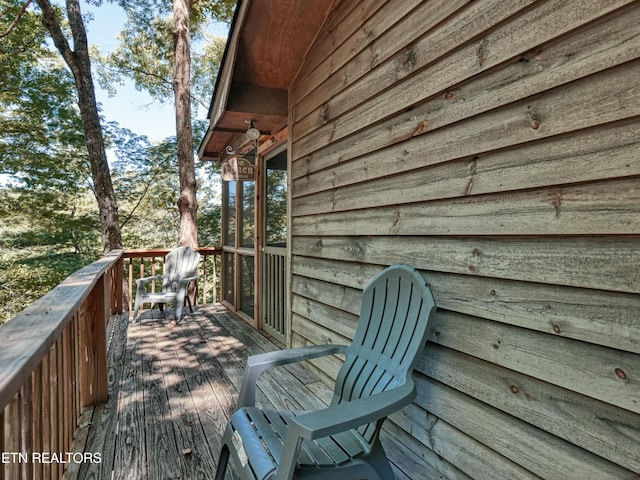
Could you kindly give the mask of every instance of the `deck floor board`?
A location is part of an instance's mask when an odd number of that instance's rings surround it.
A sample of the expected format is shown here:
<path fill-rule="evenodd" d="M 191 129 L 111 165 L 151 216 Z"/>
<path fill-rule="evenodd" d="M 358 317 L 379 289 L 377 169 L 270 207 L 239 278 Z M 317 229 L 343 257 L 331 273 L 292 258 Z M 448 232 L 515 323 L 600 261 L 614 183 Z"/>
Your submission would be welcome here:
<path fill-rule="evenodd" d="M 213 477 L 218 457 L 223 429 L 235 406 L 247 356 L 277 349 L 275 344 L 219 305 L 199 306 L 192 314 L 187 314 L 179 325 L 172 324 L 173 310 L 148 310 L 143 313 L 140 323 L 132 324 L 123 316 L 112 318 L 109 351 L 109 402 L 94 408 L 90 419 L 89 432 L 84 435 L 84 446 L 76 447 L 88 452 L 101 454 L 102 463 L 86 462 L 68 469 L 67 479 L 99 480 L 124 479 L 205 479 Z M 311 374 L 295 367 L 270 370 L 258 383 L 257 404 L 283 408 L 317 407 L 326 404 L 321 398 L 331 398 L 328 389 L 317 394 L 307 388 L 312 381 L 316 390 L 320 382 L 314 382 Z M 226 478 L 236 478 L 230 470 Z"/>

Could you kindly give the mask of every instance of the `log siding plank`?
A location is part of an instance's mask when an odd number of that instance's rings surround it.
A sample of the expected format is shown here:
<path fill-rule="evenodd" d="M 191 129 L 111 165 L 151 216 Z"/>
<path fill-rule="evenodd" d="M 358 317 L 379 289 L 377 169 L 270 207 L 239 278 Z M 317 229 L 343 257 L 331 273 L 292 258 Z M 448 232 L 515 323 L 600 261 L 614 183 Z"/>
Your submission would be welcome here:
<path fill-rule="evenodd" d="M 409 263 L 420 269 L 504 279 L 624 292 L 636 294 L 640 291 L 640 271 L 628 266 L 640 264 L 638 244 L 638 237 L 578 237 L 572 238 L 568 248 L 566 238 L 550 237 L 537 239 L 510 237 L 478 238 L 434 237 L 408 236 L 402 237 L 294 237 L 293 255 L 384 265 L 396 261 Z"/>
<path fill-rule="evenodd" d="M 484 194 L 566 185 L 640 175 L 640 142 L 635 121 L 626 121 L 582 130 L 542 141 L 532 142 L 505 149 L 483 153 L 416 170 L 334 188 L 323 190 L 324 185 L 316 185 L 319 192 L 297 198 L 295 204 L 295 215 L 300 216 L 378 206 L 417 202 Z"/>
<path fill-rule="evenodd" d="M 640 322 L 637 314 L 640 304 L 637 295 L 617 293 L 607 291 L 545 285 L 464 275 L 455 275 L 427 270 L 424 275 L 433 293 L 439 300 L 439 307 L 446 310 L 485 318 L 507 324 L 640 354 L 640 340 L 635 336 Z M 298 270 L 293 278 L 292 290 L 295 294 L 293 310 L 308 318 L 318 317 L 325 326 L 334 325 L 330 329 L 348 338 L 355 327 L 353 318 L 361 301 L 361 287 L 357 281 L 345 280 L 338 284 L 332 269 L 340 267 L 334 262 L 308 258 L 304 263 L 316 266 L 311 273 Z M 326 315 L 323 310 L 330 310 L 332 315 Z M 344 317 L 347 312 L 352 317 Z"/>
<path fill-rule="evenodd" d="M 400 112 L 424 101 L 436 94 L 490 68 L 522 55 L 537 45 L 541 45 L 588 22 L 594 21 L 606 14 L 626 5 L 630 1 L 607 2 L 606 6 L 596 0 L 584 0 L 578 10 L 575 3 L 557 2 L 538 2 L 539 8 L 528 10 L 514 22 L 506 22 L 503 29 L 494 30 L 487 36 L 479 39 L 472 49 L 462 50 L 464 57 L 447 59 L 448 72 L 427 69 L 402 81 L 395 82 L 392 87 L 384 91 L 384 95 L 377 95 L 370 98 L 360 106 L 330 121 L 325 121 L 321 128 L 313 132 L 310 144 L 303 145 L 299 141 L 304 138 L 304 133 L 297 131 L 293 125 L 295 158 L 303 156 L 323 145 L 347 136 L 375 122 L 384 120 L 396 112 Z M 462 24 L 474 24 L 480 19 L 487 20 L 486 29 L 491 25 L 493 11 L 490 16 L 469 17 Z M 460 45 L 452 42 L 446 34 L 442 40 L 444 48 Z M 433 43 L 429 43 L 430 50 L 439 56 L 443 47 Z M 469 71 L 463 75 L 461 69 L 466 67 Z M 514 2 L 503 2 L 499 5 L 510 5 Z M 459 31 L 454 28 L 454 34 Z"/>
<path fill-rule="evenodd" d="M 435 345 L 419 360 L 418 369 L 433 379 L 474 397 L 524 421 L 540 428 L 631 470 L 640 471 L 640 453 L 637 448 L 640 443 L 640 432 L 637 428 L 637 416 L 628 411 L 603 402 L 599 402 L 566 389 L 553 387 L 536 379 L 449 349 Z"/>
<path fill-rule="evenodd" d="M 377 37 L 371 35 L 365 49 L 358 51 L 353 49 L 345 53 L 353 56 L 344 60 L 340 70 L 324 69 L 311 73 L 322 77 L 313 83 L 314 88 L 318 86 L 322 78 L 330 74 L 322 83 L 322 89 L 311 90 L 309 84 L 309 77 L 295 85 L 293 97 L 300 100 L 299 104 L 293 106 L 293 120 L 297 124 L 314 110 L 320 109 L 310 121 L 322 123 L 322 119 L 332 118 L 336 116 L 333 110 L 330 115 L 326 110 L 336 108 L 340 103 L 335 101 L 325 102 L 325 98 L 335 95 L 345 97 L 343 90 L 395 54 L 400 47 L 411 43 L 459 9 L 470 3 L 469 0 L 439 0 L 427 2 L 386 2 L 385 11 L 390 13 L 385 19 L 386 25 L 390 24 L 389 19 L 397 20 L 399 14 L 407 16 Z M 405 62 L 398 67 L 406 69 L 412 65 L 412 56 L 405 56 Z M 353 99 L 346 97 L 342 99 L 350 105 Z M 381 26 L 377 26 L 376 31 L 382 31 Z M 393 77 L 396 73 L 388 75 Z"/>
<path fill-rule="evenodd" d="M 332 129 L 333 138 L 339 138 L 353 131 L 353 127 L 346 127 L 354 116 L 361 122 L 368 117 L 362 112 L 369 112 L 371 104 L 379 101 L 381 93 L 388 89 L 401 103 L 394 106 L 392 112 L 398 107 L 402 108 L 409 97 L 397 92 L 399 86 L 405 78 L 407 83 L 423 82 L 421 72 L 416 80 L 411 76 L 444 55 L 448 48 L 459 46 L 484 33 L 496 24 L 506 19 L 532 4 L 534 0 L 520 0 L 509 2 L 501 2 L 497 0 L 484 0 L 471 3 L 469 7 L 446 19 L 450 6 L 457 7 L 457 2 L 444 9 L 440 8 L 438 15 L 442 14 L 444 18 L 436 18 L 436 25 L 441 27 L 429 32 L 432 25 L 429 21 L 423 22 L 423 27 L 419 22 L 405 21 L 401 27 L 411 35 L 417 36 L 425 32 L 431 33 L 416 42 L 396 43 L 391 35 L 387 41 L 392 44 L 385 48 L 392 48 L 397 51 L 402 47 L 398 54 L 377 68 L 373 65 L 362 65 L 366 73 L 371 68 L 371 74 L 364 76 L 352 86 L 341 92 L 334 92 L 329 85 L 328 92 L 328 101 L 312 115 L 296 123 L 293 130 L 297 137 L 301 138 L 324 125 L 317 134 L 322 136 L 322 130 Z M 424 98 L 425 92 L 423 84 L 420 94 L 413 96 L 417 100 Z M 477 54 L 474 52 L 472 65 L 477 65 Z M 377 51 L 386 49 L 372 45 Z M 416 15 L 425 15 L 424 11 Z M 356 76 L 352 74 L 348 80 Z M 344 86 L 350 82 L 342 82 Z M 294 90 L 294 98 L 298 97 Z"/>
<path fill-rule="evenodd" d="M 363 235 L 462 235 L 466 236 L 503 235 L 640 235 L 640 217 L 637 206 L 640 202 L 640 179 L 633 178 L 620 181 L 522 192 L 461 199 L 395 206 L 370 209 L 365 217 L 359 210 L 293 218 L 291 229 L 294 235 L 310 236 Z"/>
<path fill-rule="evenodd" d="M 490 406 L 428 378 L 418 384 L 418 403 L 432 413 L 462 431 L 467 432 L 471 437 L 541 478 L 562 480 L 568 478 L 582 479 L 591 478 L 614 480 L 626 479 L 633 480 L 635 473 L 607 461 L 541 430 L 531 428 L 528 424 L 494 409 Z M 541 457 L 551 461 L 540 462 Z M 468 472 L 475 476 L 475 472 Z"/>
<path fill-rule="evenodd" d="M 293 198 L 317 191 L 318 185 L 333 188 L 353 183 L 367 181 L 461 158 L 467 158 L 487 152 L 573 132 L 577 130 L 628 119 L 640 115 L 640 87 L 636 79 L 640 74 L 640 61 L 636 60 L 607 71 L 572 83 L 570 90 L 560 89 L 553 90 L 508 105 L 482 115 L 472 117 L 445 128 L 436 130 L 416 137 L 411 141 L 365 155 L 358 160 L 339 163 L 329 170 L 307 175 L 293 182 Z M 532 124 L 533 117 L 537 118 L 538 124 Z"/>

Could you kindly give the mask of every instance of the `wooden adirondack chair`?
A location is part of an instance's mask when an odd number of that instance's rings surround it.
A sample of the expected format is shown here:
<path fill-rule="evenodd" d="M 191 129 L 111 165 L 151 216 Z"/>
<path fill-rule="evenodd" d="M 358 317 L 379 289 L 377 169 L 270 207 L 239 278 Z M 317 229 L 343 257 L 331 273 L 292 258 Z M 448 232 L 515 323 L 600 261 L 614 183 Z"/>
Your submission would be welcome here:
<path fill-rule="evenodd" d="M 404 407 L 415 398 L 416 392 L 412 376 L 415 360 L 424 347 L 428 334 L 428 323 L 435 309 L 433 297 L 422 276 L 413 268 L 399 264 L 387 268 L 375 277 L 364 290 L 359 322 L 352 345 L 324 345 L 272 352 L 250 357 L 236 412 L 232 416 L 225 431 L 215 479 L 223 480 L 230 456 L 238 473 L 244 479 L 345 479 L 393 479 L 394 475 L 378 437 L 380 428 L 386 416 Z M 325 409 L 309 412 L 274 411 L 255 407 L 256 380 L 266 369 L 331 354 L 345 354 L 345 362 L 338 374 L 331 405 Z"/>
<path fill-rule="evenodd" d="M 190 247 L 182 246 L 168 253 L 165 257 L 163 274 L 142 278 L 135 281 L 137 285 L 133 321 L 137 323 L 139 309 L 145 303 L 153 303 L 160 304 L 160 309 L 166 303 L 173 303 L 175 307 L 175 314 L 176 322 L 180 322 L 183 305 L 186 298 L 191 312 L 193 312 L 192 305 L 188 293 L 189 284 L 193 281 L 198 279 L 197 270 L 200 258 L 200 254 Z M 145 289 L 152 280 L 162 280 L 162 287 L 160 292 L 149 292 Z"/>

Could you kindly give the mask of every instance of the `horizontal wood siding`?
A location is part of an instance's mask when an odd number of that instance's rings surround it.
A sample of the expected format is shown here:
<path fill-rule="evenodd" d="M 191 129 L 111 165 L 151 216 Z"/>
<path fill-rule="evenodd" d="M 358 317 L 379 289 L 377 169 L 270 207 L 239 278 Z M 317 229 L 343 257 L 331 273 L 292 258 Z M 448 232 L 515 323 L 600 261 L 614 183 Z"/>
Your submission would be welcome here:
<path fill-rule="evenodd" d="M 384 266 L 400 261 L 418 267 L 431 286 L 438 308 L 429 342 L 416 371 L 419 393 L 415 403 L 387 421 L 383 440 L 394 463 L 406 478 L 497 479 L 634 479 L 640 477 L 640 119 L 640 0 L 513 0 L 442 0 L 420 1 L 344 0 L 337 2 L 291 88 L 292 219 L 291 341 L 295 345 L 349 342 L 357 322 L 363 286 Z M 336 375 L 342 360 L 332 357 L 311 362 L 328 382 Z"/>

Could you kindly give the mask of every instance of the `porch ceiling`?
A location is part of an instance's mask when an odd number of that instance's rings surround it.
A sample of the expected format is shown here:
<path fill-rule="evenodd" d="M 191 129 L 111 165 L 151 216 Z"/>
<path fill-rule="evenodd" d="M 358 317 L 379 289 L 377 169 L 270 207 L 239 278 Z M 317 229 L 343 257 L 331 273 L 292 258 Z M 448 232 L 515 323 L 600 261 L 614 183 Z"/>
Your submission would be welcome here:
<path fill-rule="evenodd" d="M 203 160 L 219 160 L 220 153 L 239 135 L 247 130 L 246 119 L 255 119 L 255 126 L 264 134 L 271 134 L 286 124 L 288 112 L 288 90 L 299 68 L 308 49 L 315 37 L 333 0 L 239 0 L 213 96 L 209 113 L 210 127 L 199 148 L 199 157 Z"/>

